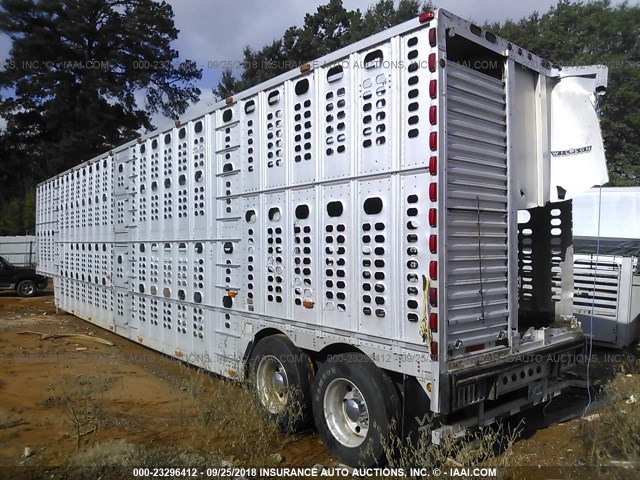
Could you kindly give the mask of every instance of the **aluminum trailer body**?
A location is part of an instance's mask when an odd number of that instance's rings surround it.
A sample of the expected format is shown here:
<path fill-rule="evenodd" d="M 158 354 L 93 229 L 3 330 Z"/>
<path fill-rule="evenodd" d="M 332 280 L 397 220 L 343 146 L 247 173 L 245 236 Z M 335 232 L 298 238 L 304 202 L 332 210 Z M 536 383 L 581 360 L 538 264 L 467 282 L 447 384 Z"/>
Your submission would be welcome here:
<path fill-rule="evenodd" d="M 560 68 L 441 9 L 371 37 L 229 98 L 202 114 L 151 133 L 90 160 L 37 186 L 37 225 L 39 272 L 53 277 L 57 307 L 146 346 L 227 377 L 244 378 L 253 361 L 264 408 L 273 414 L 287 398 L 277 387 L 299 386 L 329 450 L 346 463 L 376 463 L 381 455 L 369 422 L 386 425 L 388 413 L 401 417 L 402 435 L 430 428 L 435 440 L 550 399 L 564 388 L 562 353 L 578 352 L 584 342 L 572 314 L 571 215 L 569 197 L 583 188 L 603 181 L 602 143 L 594 101 L 607 85 L 605 67 Z M 281 362 L 283 350 L 311 357 L 316 368 Z M 518 225 L 517 210 L 528 210 L 528 222 Z M 565 175 L 581 161 L 583 176 Z M 373 442 L 373 454 L 362 461 L 363 449 Z"/>

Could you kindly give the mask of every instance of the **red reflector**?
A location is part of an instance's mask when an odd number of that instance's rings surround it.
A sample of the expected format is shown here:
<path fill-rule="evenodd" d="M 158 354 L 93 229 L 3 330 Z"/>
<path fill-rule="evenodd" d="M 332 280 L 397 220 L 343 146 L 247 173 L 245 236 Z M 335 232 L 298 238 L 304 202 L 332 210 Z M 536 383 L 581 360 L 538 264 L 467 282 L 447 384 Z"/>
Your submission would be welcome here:
<path fill-rule="evenodd" d="M 431 306 L 436 307 L 437 307 L 437 301 L 438 297 L 437 292 L 437 288 L 433 287 L 432 286 L 429 290 L 429 302 Z"/>
<path fill-rule="evenodd" d="M 431 132 L 429 136 L 429 145 L 431 150 L 433 151 L 437 150 L 437 132 Z"/>
<path fill-rule="evenodd" d="M 438 315 L 435 313 L 431 313 L 429 317 L 429 329 L 433 332 L 437 332 L 438 322 Z"/>
<path fill-rule="evenodd" d="M 430 353 L 432 357 L 437 358 L 438 352 L 438 342 L 434 341 L 431 341 L 430 344 Z"/>
<path fill-rule="evenodd" d="M 431 53 L 428 58 L 428 65 L 429 69 L 431 72 L 435 72 L 436 68 L 436 55 L 435 53 Z"/>
<path fill-rule="evenodd" d="M 465 352 L 468 353 L 483 350 L 484 348 L 484 344 L 480 344 L 471 346 L 465 348 Z"/>
<path fill-rule="evenodd" d="M 431 80 L 429 84 L 429 94 L 432 99 L 435 99 L 437 96 L 437 81 L 435 80 Z"/>
<path fill-rule="evenodd" d="M 432 254 L 438 253 L 437 252 L 437 235 L 430 235 L 429 238 L 429 249 Z"/>
<path fill-rule="evenodd" d="M 437 223 L 437 209 L 433 208 L 430 208 L 428 214 L 429 225 L 432 227 L 436 227 Z"/>
<path fill-rule="evenodd" d="M 435 47 L 436 45 L 436 30 L 435 28 L 431 28 L 429 31 L 429 43 L 431 47 Z"/>
<path fill-rule="evenodd" d="M 429 160 L 429 171 L 431 175 L 436 175 L 437 173 L 437 158 L 436 156 L 432 156 Z"/>
<path fill-rule="evenodd" d="M 429 274 L 431 279 L 433 280 L 437 280 L 437 261 L 430 261 L 429 268 Z"/>
<path fill-rule="evenodd" d="M 429 195 L 430 201 L 435 202 L 437 201 L 437 183 L 433 182 L 429 184 Z"/>
<path fill-rule="evenodd" d="M 436 125 L 437 121 L 437 110 L 436 106 L 431 106 L 429 110 L 429 120 L 431 125 Z"/>
<path fill-rule="evenodd" d="M 428 11 L 423 13 L 419 15 L 419 21 L 420 23 L 424 23 L 429 21 L 435 18 L 435 13 L 432 11 Z"/>

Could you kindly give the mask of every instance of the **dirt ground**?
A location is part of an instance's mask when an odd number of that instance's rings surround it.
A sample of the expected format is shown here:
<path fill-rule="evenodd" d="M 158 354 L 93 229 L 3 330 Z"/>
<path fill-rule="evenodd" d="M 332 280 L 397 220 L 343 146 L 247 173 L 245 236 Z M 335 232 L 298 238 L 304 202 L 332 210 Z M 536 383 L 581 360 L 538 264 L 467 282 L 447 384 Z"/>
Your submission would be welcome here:
<path fill-rule="evenodd" d="M 68 314 L 56 314 L 52 291 L 30 299 L 17 298 L 12 292 L 0 292 L 0 474 L 10 472 L 9 478 L 19 478 L 20 466 L 58 466 L 78 462 L 78 452 L 110 439 L 136 444 L 198 450 L 237 465 L 292 467 L 308 467 L 318 464 L 327 466 L 338 465 L 326 453 L 319 438 L 313 433 L 284 437 L 257 417 L 242 387 L 167 358 L 140 345 L 126 340 Z M 583 411 L 586 404 L 585 391 L 577 390 L 511 422 L 523 421 L 524 429 L 520 439 L 512 448 L 518 465 L 525 468 L 519 478 L 548 478 L 546 474 L 536 474 L 536 469 L 560 465 L 571 466 L 586 465 L 588 454 L 582 440 L 583 432 L 580 419 L 570 419 Z M 57 334 L 78 333 L 111 341 L 113 346 L 71 338 L 42 339 L 40 335 L 22 332 Z"/>

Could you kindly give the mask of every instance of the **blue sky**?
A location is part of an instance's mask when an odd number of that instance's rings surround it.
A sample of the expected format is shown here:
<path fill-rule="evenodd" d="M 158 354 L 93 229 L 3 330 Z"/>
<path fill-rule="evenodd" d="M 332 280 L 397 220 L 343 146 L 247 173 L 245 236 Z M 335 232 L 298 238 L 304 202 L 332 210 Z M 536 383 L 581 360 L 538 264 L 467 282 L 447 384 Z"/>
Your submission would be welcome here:
<path fill-rule="evenodd" d="M 319 5 L 324 4 L 329 0 L 275 0 L 267 4 L 263 1 L 251 0 L 228 2 L 220 0 L 168 0 L 174 9 L 176 27 L 181 31 L 174 46 L 180 53 L 181 58 L 195 60 L 203 70 L 203 78 L 198 84 L 202 91 L 201 103 L 213 103 L 211 89 L 216 86 L 223 69 L 215 67 L 215 62 L 240 62 L 242 58 L 242 49 L 247 45 L 257 49 L 281 36 L 288 27 L 302 24 L 305 13 L 314 12 Z M 544 12 L 557 2 L 553 0 L 538 0 L 534 2 L 522 2 L 514 0 L 489 0 L 482 2 L 475 0 L 438 0 L 436 5 L 462 17 L 479 23 L 519 19 L 535 11 Z M 345 7 L 351 10 L 358 8 L 364 11 L 374 1 L 343 0 Z M 11 40 L 5 35 L 0 34 L 0 59 L 7 59 Z M 155 119 L 156 126 L 164 122 Z"/>

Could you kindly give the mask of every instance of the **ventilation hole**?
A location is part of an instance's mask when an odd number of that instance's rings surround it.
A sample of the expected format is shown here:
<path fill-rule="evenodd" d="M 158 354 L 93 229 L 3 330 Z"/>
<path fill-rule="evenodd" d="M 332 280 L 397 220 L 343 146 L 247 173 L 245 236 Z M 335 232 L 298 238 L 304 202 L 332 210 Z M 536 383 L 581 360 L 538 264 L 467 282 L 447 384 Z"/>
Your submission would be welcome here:
<path fill-rule="evenodd" d="M 378 197 L 372 197 L 365 200 L 364 205 L 364 211 L 369 215 L 373 215 L 378 214 L 382 211 L 383 205 L 382 199 Z"/>
<path fill-rule="evenodd" d="M 245 113 L 248 114 L 253 113 L 251 112 L 255 111 L 255 101 L 253 100 L 249 100 L 251 101 L 246 102 L 245 107 Z"/>
<path fill-rule="evenodd" d="M 333 201 L 335 202 L 329 202 L 327 205 L 327 212 L 330 217 L 338 217 L 342 215 L 343 211 L 343 206 L 342 202 L 338 201 Z"/>
<path fill-rule="evenodd" d="M 309 214 L 309 207 L 306 205 L 302 204 L 302 205 L 297 206 L 295 211 L 295 215 L 297 219 L 304 219 L 308 218 Z"/>
<path fill-rule="evenodd" d="M 269 105 L 273 105 L 279 102 L 280 98 L 280 92 L 277 90 L 271 92 L 268 96 L 268 103 Z"/>
<path fill-rule="evenodd" d="M 278 207 L 274 207 L 269 210 L 268 215 L 269 220 L 274 221 L 279 221 L 281 217 L 281 213 L 279 208 Z"/>
<path fill-rule="evenodd" d="M 223 122 L 227 123 L 228 122 L 233 118 L 233 113 L 232 109 L 227 109 L 223 112 L 222 116 Z"/>
<path fill-rule="evenodd" d="M 297 82 L 295 86 L 295 91 L 296 95 L 302 95 L 306 93 L 309 89 L 309 83 L 308 79 L 305 78 Z"/>
<path fill-rule="evenodd" d="M 365 69 L 379 68 L 382 64 L 383 58 L 383 53 L 379 48 L 367 54 L 364 59 L 364 65 Z"/>
<path fill-rule="evenodd" d="M 340 64 L 329 69 L 327 73 L 327 81 L 328 83 L 332 83 L 340 80 L 343 76 L 344 75 L 343 68 Z"/>

